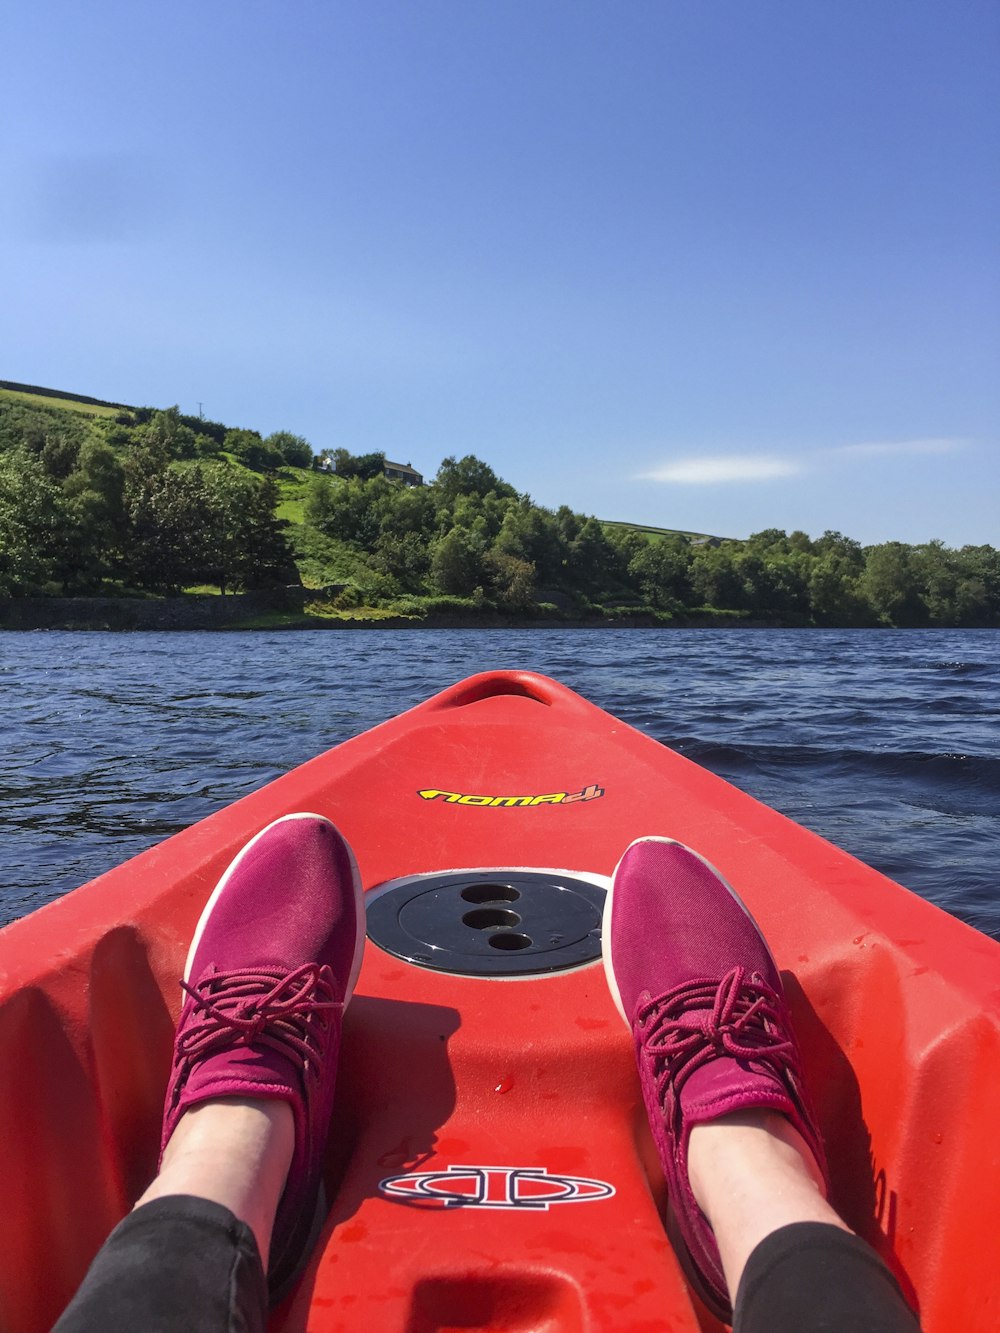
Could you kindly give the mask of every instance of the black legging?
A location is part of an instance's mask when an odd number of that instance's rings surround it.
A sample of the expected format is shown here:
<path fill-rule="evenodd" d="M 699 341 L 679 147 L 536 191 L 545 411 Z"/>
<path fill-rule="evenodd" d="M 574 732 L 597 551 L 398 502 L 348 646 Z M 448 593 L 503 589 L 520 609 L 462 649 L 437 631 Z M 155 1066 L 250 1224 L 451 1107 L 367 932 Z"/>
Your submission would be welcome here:
<path fill-rule="evenodd" d="M 203 1199 L 180 1195 L 153 1200 L 127 1216 L 115 1229 L 95 1259 L 77 1295 L 54 1328 L 56 1333 L 266 1333 L 268 1302 L 265 1276 L 253 1233 L 226 1208 Z M 821 1223 L 796 1223 L 771 1234 L 750 1254 L 735 1305 L 734 1333 L 919 1333 L 919 1326 L 888 1269 L 864 1241 L 838 1228 Z"/>
<path fill-rule="evenodd" d="M 806 1222 L 790 1224 L 770 1234 L 752 1251 L 741 1279 L 734 1310 L 733 1333 L 863 1333 L 919 1333 L 919 1323 L 904 1299 L 894 1277 L 872 1248 L 857 1236 L 826 1223 Z"/>

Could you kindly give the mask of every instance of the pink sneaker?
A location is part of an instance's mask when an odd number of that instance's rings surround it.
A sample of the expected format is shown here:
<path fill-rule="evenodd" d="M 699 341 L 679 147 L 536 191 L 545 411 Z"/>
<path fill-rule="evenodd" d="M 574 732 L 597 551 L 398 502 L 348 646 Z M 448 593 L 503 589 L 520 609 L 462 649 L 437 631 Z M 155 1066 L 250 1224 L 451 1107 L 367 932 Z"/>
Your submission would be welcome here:
<path fill-rule="evenodd" d="M 200 917 L 189 952 L 182 986 L 187 996 L 179 1021 L 165 1106 L 161 1153 L 183 1113 L 201 1102 L 222 1097 L 281 1099 L 291 1106 L 295 1124 L 295 1149 L 273 1232 L 267 1277 L 274 1301 L 280 1299 L 303 1267 L 325 1210 L 321 1196 L 322 1165 L 332 1109 L 343 1014 L 359 974 L 365 935 L 364 900 L 356 864 L 347 843 L 329 820 L 314 814 L 291 814 L 268 825 L 243 848 L 225 872 Z"/>
<path fill-rule="evenodd" d="M 611 993 L 634 1039 L 643 1098 L 667 1184 L 673 1238 L 689 1276 L 707 1306 L 723 1319 L 731 1319 L 731 1306 L 715 1237 L 693 1194 L 687 1172 L 687 1147 L 692 1126 L 736 1111 L 765 1108 L 784 1113 L 809 1146 L 825 1179 L 826 1165 L 822 1141 L 803 1087 L 799 1057 L 777 967 L 755 922 L 735 892 L 701 856 L 670 839 L 648 838 L 632 843 L 617 866 L 603 912 L 603 958 Z"/>

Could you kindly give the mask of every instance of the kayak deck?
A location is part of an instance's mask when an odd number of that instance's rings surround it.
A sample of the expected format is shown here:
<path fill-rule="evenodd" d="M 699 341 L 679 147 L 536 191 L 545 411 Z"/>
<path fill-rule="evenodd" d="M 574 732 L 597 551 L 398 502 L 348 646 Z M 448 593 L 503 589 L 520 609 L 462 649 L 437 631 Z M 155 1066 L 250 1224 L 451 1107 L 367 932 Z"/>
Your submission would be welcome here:
<path fill-rule="evenodd" d="M 517 671 L 481 674 L 323 755 L 0 933 L 0 1132 L 7 1147 L 0 1170 L 9 1228 L 0 1255 L 0 1305 L 5 1333 L 46 1329 L 70 1297 L 95 1251 L 152 1176 L 184 956 L 197 918 L 221 871 L 245 841 L 273 818 L 300 808 L 330 816 L 352 844 L 368 891 L 411 876 L 462 869 L 476 882 L 502 886 L 507 867 L 557 867 L 601 885 L 632 838 L 656 832 L 697 848 L 735 885 L 764 929 L 785 981 L 831 1163 L 834 1205 L 891 1264 L 929 1333 L 987 1330 L 1000 1322 L 993 1215 L 1000 1184 L 1000 947 L 792 822 L 542 676 Z M 272 1317 L 273 1329 L 315 1329 L 708 1330 L 719 1326 L 690 1293 L 663 1230 L 663 1184 L 646 1128 L 628 1033 L 613 1006 L 599 961 L 540 975 L 460 975 L 409 962 L 370 942 L 349 1012 L 326 1178 L 331 1211 L 300 1287 Z"/>

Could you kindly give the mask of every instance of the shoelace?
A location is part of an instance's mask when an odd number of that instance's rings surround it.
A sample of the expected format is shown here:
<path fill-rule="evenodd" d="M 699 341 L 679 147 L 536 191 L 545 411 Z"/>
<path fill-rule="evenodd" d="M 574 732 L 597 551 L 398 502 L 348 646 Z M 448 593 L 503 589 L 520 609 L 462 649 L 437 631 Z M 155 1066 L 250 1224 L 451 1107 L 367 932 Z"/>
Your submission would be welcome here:
<path fill-rule="evenodd" d="M 234 1043 L 267 1045 L 294 1059 L 299 1066 L 318 1077 L 322 1071 L 323 1049 L 319 1038 L 328 1025 L 327 1012 L 344 1008 L 335 995 L 332 970 L 310 962 L 288 973 L 279 969 L 243 969 L 210 974 L 192 986 L 182 980 L 181 987 L 198 1008 L 199 1021 L 187 1023 L 177 1042 L 178 1057 L 190 1063 Z"/>
<path fill-rule="evenodd" d="M 705 980 L 689 982 L 645 1003 L 636 1013 L 636 1023 L 644 1029 L 643 1045 L 656 1061 L 658 1099 L 663 1106 L 670 1091 L 677 1099 L 685 1082 L 698 1068 L 721 1055 L 764 1064 L 787 1086 L 790 1074 L 795 1088 L 802 1086 L 797 1050 L 790 1034 L 785 1001 L 757 974 L 748 975 L 743 967 L 735 967 L 718 982 Z"/>

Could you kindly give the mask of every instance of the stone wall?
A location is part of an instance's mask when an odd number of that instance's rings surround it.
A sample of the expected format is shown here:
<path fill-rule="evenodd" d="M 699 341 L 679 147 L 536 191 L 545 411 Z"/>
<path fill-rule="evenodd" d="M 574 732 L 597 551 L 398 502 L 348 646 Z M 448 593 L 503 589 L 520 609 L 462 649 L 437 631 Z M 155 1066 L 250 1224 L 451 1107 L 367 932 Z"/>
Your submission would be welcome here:
<path fill-rule="evenodd" d="M 304 589 L 292 587 L 224 596 L 186 596 L 157 599 L 94 597 L 26 597 L 0 601 L 0 628 L 11 630 L 51 629 L 138 630 L 166 630 L 219 629 L 270 611 L 300 612 L 308 595 Z"/>

